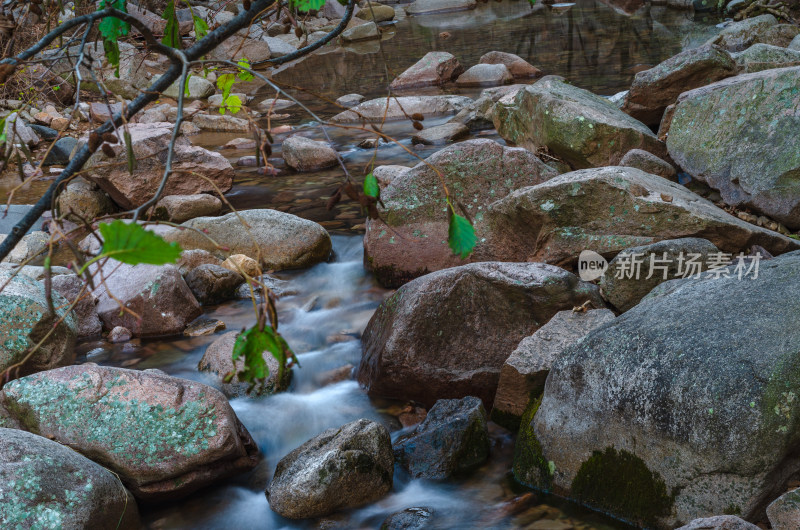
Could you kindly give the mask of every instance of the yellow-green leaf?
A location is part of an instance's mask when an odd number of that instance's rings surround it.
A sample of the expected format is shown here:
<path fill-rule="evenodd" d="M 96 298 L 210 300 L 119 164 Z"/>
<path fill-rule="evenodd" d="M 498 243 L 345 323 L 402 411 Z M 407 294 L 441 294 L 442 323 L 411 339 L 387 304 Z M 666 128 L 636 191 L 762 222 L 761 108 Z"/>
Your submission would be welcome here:
<path fill-rule="evenodd" d="M 379 188 L 377 180 L 371 171 L 365 178 L 363 184 L 364 194 L 371 197 L 378 197 L 379 193 Z"/>
<path fill-rule="evenodd" d="M 121 220 L 115 220 L 110 223 L 101 223 L 98 227 L 103 240 L 103 245 L 99 257 L 110 257 L 120 262 L 132 265 L 141 264 L 148 264 L 159 265 L 177 262 L 182 250 L 177 242 L 168 243 L 160 236 L 135 223 L 126 223 Z"/>
<path fill-rule="evenodd" d="M 448 243 L 454 254 L 459 256 L 463 259 L 469 255 L 475 247 L 477 240 L 474 228 L 470 221 L 464 217 L 451 212 L 449 226 L 449 234 Z"/>

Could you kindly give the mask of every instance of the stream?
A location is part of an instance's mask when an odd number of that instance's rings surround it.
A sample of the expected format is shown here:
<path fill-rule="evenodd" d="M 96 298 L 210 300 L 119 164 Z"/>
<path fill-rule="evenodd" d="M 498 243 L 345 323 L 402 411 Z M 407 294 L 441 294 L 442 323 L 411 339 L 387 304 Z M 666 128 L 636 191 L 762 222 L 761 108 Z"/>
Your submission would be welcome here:
<path fill-rule="evenodd" d="M 237 168 L 237 180 L 228 197 L 235 208 L 276 208 L 319 222 L 333 233 L 333 260 L 306 270 L 276 273 L 280 329 L 301 360 L 288 391 L 266 398 L 236 398 L 230 403 L 259 446 L 264 458 L 254 471 L 195 493 L 187 499 L 165 505 L 140 507 L 146 525 L 151 529 L 378 528 L 388 515 L 412 507 L 433 511 L 435 528 L 525 528 L 542 519 L 559 519 L 564 525 L 551 527 L 604 530 L 630 528 L 622 523 L 560 498 L 529 491 L 515 483 L 510 472 L 514 441 L 512 433 L 490 423 L 492 445 L 490 461 L 468 478 L 443 482 L 412 480 L 397 467 L 393 491 L 378 503 L 313 522 L 289 521 L 271 511 L 264 493 L 280 457 L 322 431 L 364 417 L 386 424 L 395 438 L 404 432 L 394 413 L 406 404 L 370 399 L 349 376 L 361 357 L 360 336 L 375 309 L 387 294 L 363 269 L 362 235 L 364 219 L 357 205 L 346 200 L 327 212 L 324 202 L 342 182 L 342 169 L 274 177 L 258 175 L 254 169 Z M 642 8 L 633 16 L 607 2 L 592 0 L 531 9 L 527 2 L 506 0 L 482 4 L 474 11 L 406 18 L 398 8 L 398 18 L 382 40 L 345 48 L 330 47 L 274 74 L 277 82 L 301 86 L 329 100 L 354 91 L 368 98 L 386 96 L 386 74 L 397 75 L 431 49 L 451 52 L 468 68 L 484 53 L 494 50 L 516 53 L 548 74 L 562 75 L 576 85 L 607 96 L 627 88 L 636 72 L 706 40 L 715 33 L 716 20 L 660 7 Z M 197 370 L 197 363 L 215 336 L 130 341 L 121 345 L 90 341 L 79 346 L 79 361 L 141 369 L 157 368 L 171 375 L 218 386 L 217 381 Z M 360 178 L 375 151 L 356 147 L 369 133 L 330 128 L 328 133 L 354 176 Z M 253 324 L 253 308 L 249 299 L 206 308 L 204 317 L 222 320 L 231 331 Z M 315 139 L 325 139 L 317 124 L 295 106 L 287 110 L 288 118 L 271 126 L 287 124 Z M 378 148 L 375 164 L 414 165 L 414 157 L 395 144 Z M 409 122 L 394 122 L 384 129 L 419 157 L 427 157 L 438 148 L 415 149 L 408 140 L 413 129 Z M 291 92 L 324 120 L 339 111 L 334 105 L 298 91 Z M 214 149 L 241 135 L 213 133 L 191 137 L 195 143 Z M 21 202 L 36 196 L 44 182 L 21 191 Z M 221 150 L 233 163 L 249 151 Z M 446 92 L 476 97 L 479 89 L 450 89 Z M 444 122 L 449 118 L 426 119 L 426 127 Z M 286 134 L 276 136 L 275 157 Z M 275 95 L 262 89 L 255 101 Z M 501 141 L 492 130 L 480 135 Z M 616 4 L 637 7 L 636 0 Z M 431 89 L 413 93 L 442 93 Z"/>

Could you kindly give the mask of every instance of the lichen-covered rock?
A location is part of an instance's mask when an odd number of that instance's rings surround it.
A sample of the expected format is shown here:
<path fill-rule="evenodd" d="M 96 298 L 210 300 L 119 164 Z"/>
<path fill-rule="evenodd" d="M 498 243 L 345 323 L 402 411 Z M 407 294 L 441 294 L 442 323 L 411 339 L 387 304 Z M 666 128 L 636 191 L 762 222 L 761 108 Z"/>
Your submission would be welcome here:
<path fill-rule="evenodd" d="M 786 48 L 760 43 L 751 46 L 740 53 L 734 54 L 734 58 L 742 73 L 751 73 L 771 69 L 787 67 L 800 65 L 800 51 L 791 50 Z"/>
<path fill-rule="evenodd" d="M 732 515 L 722 515 L 695 519 L 687 524 L 676 530 L 754 530 L 759 529 L 759 527 L 736 516 Z"/>
<path fill-rule="evenodd" d="M 56 314 L 50 315 L 44 285 L 23 274 L 17 274 L 5 269 L 0 269 L 0 284 L 5 286 L 0 293 L 0 372 L 4 372 L 9 368 L 25 361 L 19 368 L 19 373 L 23 375 L 70 364 L 75 360 L 74 346 L 77 332 L 77 325 L 72 314 L 66 312 L 69 304 L 58 292 L 52 293 Z M 30 349 L 44 340 L 29 360 L 25 358 Z M 51 335 L 44 339 L 52 331 Z"/>
<path fill-rule="evenodd" d="M 649 69 L 637 73 L 629 91 L 625 98 L 622 110 L 648 125 L 655 125 L 659 123 L 666 107 L 676 101 L 681 93 L 735 75 L 738 67 L 728 52 L 715 45 L 706 45 L 701 47 L 686 50 Z"/>
<path fill-rule="evenodd" d="M 473 101 L 469 98 L 464 96 L 453 96 L 441 95 L 439 96 L 413 96 L 391 97 L 387 106 L 386 98 L 378 98 L 363 102 L 348 110 L 340 113 L 331 118 L 332 122 L 347 123 L 364 121 L 369 122 L 380 122 L 384 120 L 407 119 L 411 115 L 417 113 L 430 117 L 450 114 L 454 114 L 466 107 Z"/>
<path fill-rule="evenodd" d="M 794 489 L 785 493 L 768 505 L 766 512 L 773 530 L 791 530 L 800 528 L 800 489 Z"/>
<path fill-rule="evenodd" d="M 135 530 L 140 528 L 139 514 L 135 500 L 114 474 L 69 448 L 48 439 L 23 431 L 0 427 L 0 482 L 3 486 L 0 496 L 0 526 L 7 529 L 84 528 L 113 528 L 121 530 Z"/>
<path fill-rule="evenodd" d="M 718 190 L 727 204 L 752 208 L 793 229 L 800 228 L 800 147 L 800 139 L 794 131 L 800 130 L 800 114 L 794 111 L 800 104 L 800 67 L 789 67 L 736 76 L 683 94 L 678 102 L 671 122 L 667 143 L 670 155 L 681 168 L 692 176 Z"/>
<path fill-rule="evenodd" d="M 620 166 L 624 166 L 636 168 L 648 173 L 662 177 L 670 180 L 675 181 L 677 177 L 677 173 L 674 167 L 667 162 L 649 152 L 638 149 L 634 149 L 626 153 L 620 162 Z"/>
<path fill-rule="evenodd" d="M 800 247 L 793 239 L 740 220 L 677 184 L 634 168 L 622 167 L 606 167 L 565 173 L 541 184 L 521 189 L 489 205 L 486 215 L 488 253 L 499 259 L 511 261 L 539 261 L 565 266 L 574 264 L 583 250 L 593 250 L 609 258 L 625 248 L 649 244 L 662 240 L 689 237 L 701 237 L 709 240 L 721 250 L 735 254 L 749 250 L 752 245 L 760 245 L 775 255 Z"/>
<path fill-rule="evenodd" d="M 327 232 L 318 224 L 287 213 L 266 209 L 260 209 L 229 213 L 220 217 L 199 217 L 182 224 L 195 230 L 173 230 L 163 235 L 167 241 L 176 241 L 185 249 L 205 249 L 220 257 L 224 257 L 228 254 L 243 254 L 259 261 L 268 269 L 277 270 L 303 268 L 327 259 L 331 251 L 331 240 Z M 227 252 L 222 252 L 209 241 L 209 237 L 227 248 Z"/>
<path fill-rule="evenodd" d="M 712 257 L 721 253 L 710 241 L 699 238 L 681 238 L 661 241 L 655 243 L 622 250 L 609 264 L 608 270 L 600 279 L 599 284 L 606 299 L 617 309 L 622 312 L 631 309 L 654 288 L 665 281 L 687 277 L 695 277 L 707 270 Z"/>
<path fill-rule="evenodd" d="M 623 112 L 607 99 L 566 83 L 560 77 L 546 76 L 534 84 L 519 91 L 512 102 L 502 98 L 493 109 L 494 125 L 502 138 L 533 151 L 545 147 L 577 169 L 592 167 L 614 165 L 631 149 L 638 148 L 661 155 L 665 150 L 652 131 L 645 125 Z"/>
<path fill-rule="evenodd" d="M 505 52 L 493 51 L 485 54 L 481 57 L 479 62 L 482 64 L 502 64 L 506 66 L 511 74 L 515 78 L 523 78 L 538 77 L 542 75 L 541 71 L 517 55 Z"/>
<path fill-rule="evenodd" d="M 454 475 L 462 475 L 475 469 L 485 462 L 489 455 L 489 441 L 486 412 L 480 399 L 470 396 L 460 399 L 447 399 L 437 401 L 429 411 L 424 421 L 411 432 L 400 437 L 394 444 L 395 459 L 406 469 L 413 478 L 444 479 Z"/>
<path fill-rule="evenodd" d="M 287 165 L 298 171 L 314 171 L 325 168 L 335 166 L 338 162 L 336 151 L 326 142 L 316 141 L 299 135 L 295 135 L 284 140 L 282 147 L 282 153 Z"/>
<path fill-rule="evenodd" d="M 206 114 L 198 113 L 192 119 L 192 123 L 202 130 L 218 132 L 241 133 L 249 133 L 251 130 L 251 125 L 249 121 L 229 114 L 222 115 L 218 114 Z"/>
<path fill-rule="evenodd" d="M 528 469 L 537 462 L 545 464 L 534 485 L 557 488 L 580 501 L 649 527 L 668 528 L 698 518 L 733 510 L 750 521 L 761 513 L 775 492 L 785 491 L 788 470 L 799 468 L 796 443 L 800 430 L 800 402 L 796 394 L 800 379 L 800 333 L 784 324 L 800 311 L 800 251 L 759 263 L 758 276 L 739 276 L 731 266 L 729 277 L 676 280 L 660 285 L 638 305 L 566 350 L 550 371 L 542 399 L 532 423 L 535 443 L 528 443 Z"/>
<path fill-rule="evenodd" d="M 432 51 L 427 54 L 392 81 L 390 88 L 394 90 L 426 86 L 441 85 L 451 81 L 458 77 L 464 70 L 458 60 L 451 53 L 440 51 Z"/>
<path fill-rule="evenodd" d="M 69 304 L 77 301 L 71 312 L 77 323 L 77 338 L 86 338 L 98 336 L 102 333 L 102 325 L 97 312 L 97 306 L 98 300 L 90 286 L 75 274 L 62 274 L 51 277 L 52 289 L 61 294 Z"/>
<path fill-rule="evenodd" d="M 723 29 L 719 34 L 709 42 L 716 44 L 732 52 L 738 52 L 744 50 L 753 44 L 763 41 L 763 36 L 774 26 L 778 24 L 777 18 L 770 14 L 766 14 L 746 19 L 732 24 Z"/>
<path fill-rule="evenodd" d="M 136 167 L 131 175 L 126 164 L 125 142 L 120 141 L 111 146 L 116 155 L 110 158 L 99 148 L 87 162 L 88 178 L 96 183 L 120 206 L 127 209 L 137 207 L 153 197 L 162 179 L 173 127 L 170 122 L 142 124 L 129 124 L 126 130 L 130 132 Z M 226 192 L 232 187 L 234 170 L 230 163 L 220 154 L 192 144 L 182 135 L 176 142 L 172 167 L 173 171 L 165 188 L 165 195 L 189 195 L 200 193 Z M 82 138 L 79 147 L 88 139 Z"/>
<path fill-rule="evenodd" d="M 169 265 L 159 266 L 142 264 L 133 266 L 110 260 L 103 268 L 104 282 L 95 289 L 98 300 L 97 311 L 105 329 L 112 329 L 117 326 L 126 327 L 137 337 L 154 337 L 180 334 L 189 322 L 201 314 L 202 309 L 176 267 Z M 121 305 L 131 311 L 121 311 Z"/>
<path fill-rule="evenodd" d="M 392 488 L 394 464 L 390 437 L 386 428 L 377 423 L 364 419 L 360 419 L 338 428 L 332 428 L 311 439 L 282 458 L 278 464 L 267 492 L 270 507 L 282 516 L 292 519 L 320 517 L 342 509 L 357 507 L 380 499 Z"/>
<path fill-rule="evenodd" d="M 441 186 L 441 178 L 431 165 L 439 170 L 455 204 L 464 204 L 475 224 L 478 240 L 485 236 L 482 221 L 487 205 L 517 189 L 539 183 L 555 176 L 556 172 L 527 150 L 502 146 L 493 140 L 477 139 L 458 143 L 441 150 L 413 168 L 395 177 L 380 195 L 386 208 L 380 208 L 381 218 L 368 220 L 364 244 L 366 265 L 385 286 L 396 286 L 425 273 L 463 264 L 463 260 L 453 254 L 447 245 L 449 219 Z M 480 243 L 472 258 L 476 261 L 483 260 Z"/>
<path fill-rule="evenodd" d="M 357 376 L 359 381 L 371 395 L 413 400 L 429 406 L 439 399 L 478 396 L 489 408 L 494 398 L 501 367 L 521 339 L 537 329 L 559 311 L 572 308 L 589 301 L 596 307 L 603 307 L 598 289 L 560 268 L 539 263 L 516 263 L 482 262 L 442 270 L 423 276 L 404 285 L 382 303 L 367 326 L 362 340 L 363 355 Z"/>
<path fill-rule="evenodd" d="M 233 349 L 237 337 L 240 333 L 236 331 L 231 331 L 223 335 L 208 346 L 198 365 L 200 371 L 212 373 L 220 377 L 220 381 L 231 371 L 238 373 L 244 368 L 244 360 L 240 359 L 234 364 L 232 358 Z M 262 356 L 266 363 L 269 373 L 264 385 L 257 386 L 258 395 L 268 395 L 287 389 L 290 379 L 290 372 L 281 375 L 278 373 L 279 365 L 277 361 L 269 351 L 263 351 Z M 234 375 L 230 383 L 220 382 L 221 390 L 227 397 L 241 397 L 247 395 L 250 384 L 239 380 L 238 375 Z"/>
<path fill-rule="evenodd" d="M 492 420 L 515 431 L 519 426 L 520 420 L 530 402 L 541 397 L 546 379 L 551 367 L 565 349 L 579 340 L 593 330 L 614 319 L 614 315 L 609 309 L 594 309 L 585 312 L 568 310 L 558 312 L 543 326 L 532 335 L 523 339 L 505 362 L 500 372 L 499 381 L 492 411 Z"/>
<path fill-rule="evenodd" d="M 51 370 L 16 380 L 6 385 L 0 393 L 0 402 L 22 429 L 50 438 L 82 454 L 114 472 L 137 498 L 151 501 L 172 499 L 186 495 L 213 482 L 250 469 L 256 465 L 258 449 L 222 394 L 203 384 L 173 377 L 155 370 L 139 371 L 85 364 Z"/>
<path fill-rule="evenodd" d="M 237 288 L 245 281 L 239 273 L 215 264 L 204 264 L 195 268 L 185 275 L 184 279 L 197 300 L 202 304 L 216 304 L 228 299 L 235 298 Z"/>

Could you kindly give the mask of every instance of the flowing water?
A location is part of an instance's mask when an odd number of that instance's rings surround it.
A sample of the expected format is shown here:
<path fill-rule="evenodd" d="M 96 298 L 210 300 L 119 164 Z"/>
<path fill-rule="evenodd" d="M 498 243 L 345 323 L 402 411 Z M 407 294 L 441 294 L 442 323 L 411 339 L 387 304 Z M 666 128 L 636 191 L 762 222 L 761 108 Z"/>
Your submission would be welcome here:
<path fill-rule="evenodd" d="M 380 502 L 313 523 L 286 520 L 271 512 L 264 491 L 280 457 L 321 431 L 364 417 L 384 423 L 396 437 L 403 431 L 395 416 L 403 404 L 370 399 L 349 376 L 361 356 L 360 334 L 386 293 L 363 270 L 361 234 L 364 220 L 358 206 L 345 201 L 328 213 L 324 201 L 341 182 L 343 174 L 339 168 L 312 174 L 283 174 L 273 178 L 240 168 L 229 199 L 236 208 L 275 208 L 317 221 L 333 231 L 334 259 L 307 270 L 278 273 L 278 290 L 283 294 L 278 304 L 281 330 L 299 356 L 301 368 L 296 368 L 290 390 L 267 398 L 236 398 L 230 403 L 259 446 L 264 457 L 256 470 L 192 495 L 189 499 L 156 507 L 141 507 L 149 528 L 378 528 L 387 515 L 410 507 L 432 509 L 436 528 L 525 528 L 540 519 L 559 519 L 577 529 L 622 529 L 628 526 L 565 500 L 528 491 L 514 483 L 510 473 L 514 435 L 493 425 L 491 459 L 469 478 L 442 483 L 410 479 L 398 469 L 393 491 Z M 329 47 L 274 75 L 281 84 L 300 85 L 329 100 L 354 91 L 370 98 L 386 95 L 387 73 L 398 74 L 430 50 L 449 50 L 467 66 L 475 64 L 483 53 L 494 50 L 516 53 L 549 74 L 562 75 L 575 84 L 606 96 L 627 88 L 635 72 L 710 38 L 718 21 L 657 7 L 643 7 L 641 0 L 580 0 L 575 4 L 532 8 L 522 0 L 483 3 L 474 11 L 410 18 L 400 15 L 381 41 L 343 48 Z M 147 341 L 135 340 L 125 344 L 86 343 L 79 346 L 82 361 L 141 369 L 158 368 L 170 374 L 214 385 L 218 383 L 195 368 L 207 346 L 216 336 Z M 328 133 L 354 175 L 361 175 L 375 151 L 356 147 L 369 133 L 328 129 Z M 241 300 L 206 309 L 206 316 L 224 321 L 229 331 L 253 324 L 251 302 Z M 317 123 L 294 108 L 287 110 L 287 118 L 270 126 L 285 124 L 313 138 L 325 138 Z M 379 147 L 375 164 L 413 165 L 415 158 L 399 146 Z M 413 130 L 409 122 L 394 122 L 385 129 L 418 156 L 427 157 L 435 148 L 415 151 L 408 139 Z M 301 91 L 292 92 L 322 119 L 328 118 L 340 109 Z M 205 134 L 194 137 L 194 142 L 216 150 L 238 135 Z M 31 202 L 49 182 L 44 181 L 22 189 L 14 203 Z M 221 150 L 232 161 L 250 152 Z M 0 194 L 6 195 L 10 184 L 0 181 Z M 284 135 L 275 135 L 277 156 Z M 448 91 L 475 96 L 478 90 Z M 447 120 L 425 120 L 428 126 Z M 274 96 L 262 89 L 260 97 Z M 437 93 L 439 89 L 415 92 Z"/>

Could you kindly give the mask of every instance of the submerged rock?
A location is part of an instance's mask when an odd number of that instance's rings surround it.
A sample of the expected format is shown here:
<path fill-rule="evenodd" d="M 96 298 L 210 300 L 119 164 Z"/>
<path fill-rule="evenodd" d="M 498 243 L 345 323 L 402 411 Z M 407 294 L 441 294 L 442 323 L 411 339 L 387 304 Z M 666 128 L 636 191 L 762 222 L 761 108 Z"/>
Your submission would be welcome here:
<path fill-rule="evenodd" d="M 381 525 L 380 530 L 420 530 L 426 528 L 433 528 L 432 523 L 434 512 L 432 509 L 425 507 L 412 507 L 390 515 L 385 519 Z"/>
<path fill-rule="evenodd" d="M 364 419 L 360 419 L 338 428 L 330 429 L 306 442 L 280 460 L 267 492 L 270 507 L 282 516 L 292 519 L 314 518 L 330 514 L 338 510 L 356 507 L 378 500 L 391 490 L 393 479 L 394 463 L 390 437 L 386 428 L 377 423 Z"/>
<path fill-rule="evenodd" d="M 155 370 L 139 371 L 85 364 L 51 370 L 13 381 L 5 386 L 0 394 L 0 401 L 21 428 L 50 438 L 92 459 L 115 473 L 137 498 L 152 501 L 178 498 L 216 481 L 250 469 L 256 465 L 258 449 L 222 394 L 206 385 L 172 377 Z"/>
<path fill-rule="evenodd" d="M 444 479 L 454 475 L 460 475 L 472 471 L 484 463 L 489 455 L 489 441 L 486 412 L 479 398 L 473 397 L 466 397 L 462 399 L 447 399 L 437 401 L 429 411 L 424 421 L 411 432 L 400 437 L 394 444 L 395 459 L 406 469 L 413 478 Z"/>
<path fill-rule="evenodd" d="M 800 114 L 789 110 L 800 106 L 800 67 L 789 67 L 736 76 L 683 94 L 678 102 L 671 122 L 667 143 L 670 155 L 688 174 L 718 190 L 728 205 L 751 208 L 768 216 L 794 230 L 800 228 L 800 181 L 796 177 L 800 172 L 800 141 L 795 131 L 800 130 Z"/>
<path fill-rule="evenodd" d="M 494 124 L 501 137 L 516 144 L 534 151 L 544 147 L 576 169 L 617 164 L 630 149 L 638 148 L 657 154 L 665 152 L 664 147 L 648 127 L 623 112 L 607 99 L 571 85 L 554 76 L 548 76 L 518 92 L 513 101 L 501 100 L 496 104 L 493 113 Z"/>
<path fill-rule="evenodd" d="M 451 53 L 439 51 L 429 52 L 417 62 L 394 79 L 390 85 L 391 90 L 404 89 L 425 86 L 441 85 L 454 80 L 465 70 L 458 61 Z"/>
<path fill-rule="evenodd" d="M 780 234 L 742 221 L 677 184 L 634 168 L 620 167 L 606 167 L 576 171 L 560 175 L 543 183 L 518 190 L 490 205 L 485 216 L 485 226 L 489 226 L 487 240 L 488 253 L 499 259 L 511 261 L 542 261 L 562 266 L 572 266 L 583 250 L 592 250 L 610 258 L 623 249 L 669 239 L 700 237 L 707 239 L 723 251 L 736 254 L 750 249 L 752 245 L 760 245 L 774 255 L 800 248 L 800 243 Z"/>
<path fill-rule="evenodd" d="M 216 375 L 222 380 L 228 373 L 233 371 L 237 373 L 244 368 L 244 359 L 238 359 L 234 366 L 232 355 L 235 342 L 240 332 L 232 331 L 224 334 L 208 346 L 198 365 L 199 371 L 210 372 Z M 290 380 L 290 372 L 279 376 L 278 372 L 279 366 L 278 362 L 269 351 L 263 351 L 262 355 L 269 371 L 265 384 L 258 387 L 256 395 L 268 395 L 285 390 Z M 240 381 L 238 375 L 234 375 L 230 383 L 220 382 L 221 391 L 230 398 L 246 396 L 250 383 Z"/>
<path fill-rule="evenodd" d="M 76 358 L 74 348 L 77 331 L 76 321 L 71 313 L 67 313 L 68 303 L 57 291 L 52 294 L 56 314 L 50 314 L 45 289 L 43 284 L 23 274 L 14 275 L 12 271 L 0 268 L 0 285 L 4 286 L 0 294 L 0 373 L 21 363 L 18 374 L 24 375 L 61 366 L 72 364 Z M 41 342 L 43 342 L 29 359 L 25 359 L 29 350 Z"/>
<path fill-rule="evenodd" d="M 459 265 L 464 263 L 460 257 L 454 255 L 446 243 L 449 229 L 449 217 L 446 211 L 441 177 L 431 166 L 439 168 L 455 204 L 463 204 L 475 224 L 478 240 L 485 236 L 482 221 L 487 205 L 517 189 L 542 182 L 555 176 L 556 172 L 527 150 L 502 146 L 496 142 L 486 139 L 476 139 L 455 144 L 439 151 L 420 164 L 394 177 L 381 194 L 385 208 L 380 208 L 381 218 L 368 220 L 364 242 L 366 267 L 375 273 L 379 281 L 386 286 L 395 286 L 428 272 Z M 473 259 L 480 260 L 484 257 L 479 246 Z"/>
<path fill-rule="evenodd" d="M 419 113 L 427 117 L 454 114 L 466 107 L 473 101 L 469 98 L 462 96 L 445 96 L 406 96 L 389 98 L 388 106 L 386 98 L 373 99 L 359 104 L 347 111 L 342 112 L 334 116 L 331 121 L 341 123 L 347 123 L 363 121 L 372 122 L 380 122 L 384 120 L 408 119 L 413 114 Z"/>
<path fill-rule="evenodd" d="M 545 382 L 551 367 L 565 349 L 578 341 L 595 329 L 614 319 L 614 315 L 609 309 L 595 309 L 584 312 L 568 310 L 558 312 L 543 326 L 532 335 L 523 339 L 505 362 L 501 370 L 492 415 L 494 421 L 513 430 L 517 429 L 521 418 L 531 400 L 539 399 L 544 389 Z"/>
<path fill-rule="evenodd" d="M 167 241 L 176 241 L 185 249 L 203 249 L 223 258 L 230 254 L 243 254 L 259 261 L 266 269 L 278 270 L 300 268 L 306 267 L 327 259 L 331 250 L 331 241 L 327 232 L 318 224 L 287 213 L 266 209 L 236 211 L 220 217 L 199 217 L 186 222 L 182 225 L 196 230 L 173 230 L 163 235 Z M 227 248 L 226 252 L 220 251 L 208 238 L 212 239 Z"/>
<path fill-rule="evenodd" d="M 706 45 L 699 48 L 689 49 L 678 54 L 650 69 L 637 73 L 621 109 L 633 117 L 649 125 L 655 125 L 659 123 L 666 107 L 675 102 L 680 94 L 688 90 L 700 87 L 737 74 L 737 66 L 728 52 L 715 45 Z"/>
<path fill-rule="evenodd" d="M 574 275 L 560 268 L 539 263 L 516 263 L 482 262 L 433 272 L 407 283 L 382 303 L 368 324 L 362 340 L 363 354 L 357 377 L 371 395 L 410 400 L 429 406 L 439 399 L 478 396 L 488 408 L 494 399 L 501 367 L 521 339 L 537 329 L 559 311 L 572 308 L 588 301 L 596 307 L 603 307 L 597 287 L 580 281 Z"/>
<path fill-rule="evenodd" d="M 40 528 L 113 528 L 121 530 L 135 530 L 141 527 L 138 511 L 135 500 L 114 474 L 69 448 L 40 436 L 19 430 L 0 427 L 0 481 L 3 485 L 3 492 L 0 496 L 0 526 L 7 529 Z"/>
<path fill-rule="evenodd" d="M 531 425 L 534 438 L 527 437 L 527 459 L 516 460 L 517 468 L 531 470 L 527 482 L 539 487 L 558 488 L 580 501 L 648 527 L 673 528 L 678 523 L 735 509 L 745 520 L 757 517 L 775 492 L 784 491 L 792 470 L 800 466 L 796 452 L 799 406 L 797 396 L 800 335 L 785 323 L 800 311 L 800 287 L 794 279 L 800 274 L 800 251 L 759 263 L 758 276 L 739 276 L 732 266 L 729 277 L 677 280 L 660 285 L 638 305 L 565 351 L 549 373 L 542 399 Z"/>

